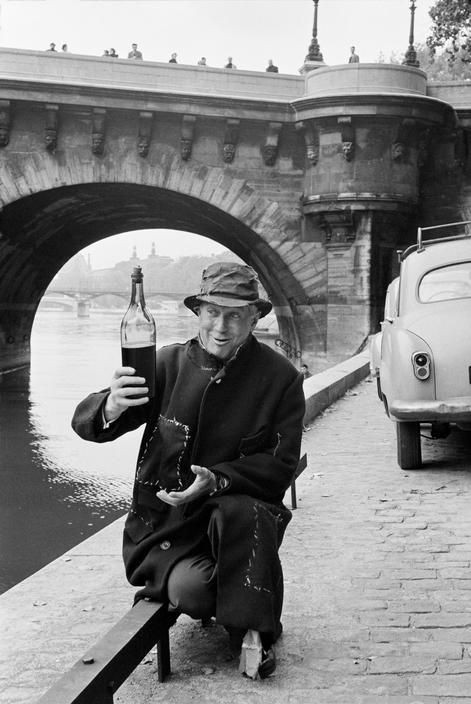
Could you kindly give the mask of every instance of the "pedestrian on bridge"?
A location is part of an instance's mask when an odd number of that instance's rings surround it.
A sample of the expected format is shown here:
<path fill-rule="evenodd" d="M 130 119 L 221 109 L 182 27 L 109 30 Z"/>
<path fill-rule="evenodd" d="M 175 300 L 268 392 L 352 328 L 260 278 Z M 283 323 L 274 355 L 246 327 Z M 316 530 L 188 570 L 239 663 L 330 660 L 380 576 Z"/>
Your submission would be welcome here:
<path fill-rule="evenodd" d="M 351 46 L 350 52 L 351 51 L 348 61 L 348 63 L 359 63 L 360 60 L 358 55 L 357 55 L 355 50 L 355 46 Z"/>
<path fill-rule="evenodd" d="M 135 377 L 133 367 L 118 367 L 108 389 L 88 396 L 77 408 L 71 425 L 83 439 L 107 443 L 145 424 L 137 465 L 132 504 L 124 528 L 123 554 L 128 580 L 140 588 L 135 599 L 148 598 L 168 603 L 175 616 L 182 612 L 196 619 L 214 618 L 228 630 L 231 654 L 240 654 L 239 671 L 254 679 L 268 677 L 276 668 L 274 644 L 280 634 L 283 593 L 283 576 L 278 551 L 291 515 L 282 499 L 293 478 L 298 463 L 304 412 L 303 377 L 288 360 L 256 339 L 252 333 L 259 319 L 271 311 L 271 303 L 259 297 L 257 274 L 251 267 L 232 262 L 217 262 L 204 270 L 199 293 L 186 297 L 183 303 L 198 316 L 198 335 L 184 344 L 171 344 L 157 350 L 156 397 L 150 402 L 144 377 Z"/>
<path fill-rule="evenodd" d="M 278 73 L 279 71 L 278 67 L 275 65 L 274 64 L 272 59 L 269 59 L 268 61 L 268 65 L 266 69 L 266 72 L 269 72 Z"/>
<path fill-rule="evenodd" d="M 134 44 L 133 42 L 131 51 L 128 54 L 128 59 L 140 60 L 144 59 L 143 58 L 142 52 L 138 50 L 137 46 L 138 46 L 135 42 Z"/>
<path fill-rule="evenodd" d="M 235 69 L 238 67 L 233 63 L 232 58 L 233 57 L 228 57 L 227 63 L 226 64 L 224 68 L 229 69 Z"/>

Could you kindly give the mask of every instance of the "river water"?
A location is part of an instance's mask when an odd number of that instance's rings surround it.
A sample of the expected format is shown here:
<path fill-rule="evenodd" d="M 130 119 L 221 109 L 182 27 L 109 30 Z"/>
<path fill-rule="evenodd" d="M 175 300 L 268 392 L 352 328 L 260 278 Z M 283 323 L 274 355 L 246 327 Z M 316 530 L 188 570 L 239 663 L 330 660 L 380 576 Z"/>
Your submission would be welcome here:
<path fill-rule="evenodd" d="M 2 486 L 0 493 L 0 594 L 126 512 L 131 495 L 134 467 L 142 430 L 137 430 L 111 443 L 97 444 L 83 441 L 71 430 L 70 421 L 77 403 L 89 393 L 108 386 L 113 370 L 121 364 L 119 329 L 122 312 L 92 310 L 89 318 L 78 318 L 75 312 L 48 311 L 38 308 L 31 339 L 32 353 L 30 373 L 12 373 L 4 376 L 0 389 L 0 467 Z M 182 342 L 196 334 L 196 318 L 192 316 L 156 318 L 158 347 L 173 342 Z M 272 338 L 264 341 L 273 346 Z"/>

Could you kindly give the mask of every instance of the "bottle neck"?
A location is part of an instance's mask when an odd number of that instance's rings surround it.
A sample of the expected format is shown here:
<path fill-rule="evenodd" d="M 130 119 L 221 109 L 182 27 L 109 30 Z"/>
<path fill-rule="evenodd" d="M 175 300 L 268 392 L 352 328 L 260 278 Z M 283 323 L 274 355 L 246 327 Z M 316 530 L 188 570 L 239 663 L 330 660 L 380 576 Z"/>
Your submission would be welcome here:
<path fill-rule="evenodd" d="M 143 308 L 145 304 L 145 302 L 143 285 L 143 281 L 138 281 L 132 280 L 131 299 L 131 305 L 135 305 L 140 303 Z"/>

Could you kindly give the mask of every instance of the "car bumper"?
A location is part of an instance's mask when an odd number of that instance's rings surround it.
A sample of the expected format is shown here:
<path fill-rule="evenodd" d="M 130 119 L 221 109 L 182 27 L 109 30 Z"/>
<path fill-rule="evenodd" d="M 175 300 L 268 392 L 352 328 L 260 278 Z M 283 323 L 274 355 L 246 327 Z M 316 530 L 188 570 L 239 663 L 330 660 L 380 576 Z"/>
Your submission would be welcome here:
<path fill-rule="evenodd" d="M 454 398 L 438 401 L 394 401 L 389 406 L 389 413 L 392 418 L 402 421 L 416 421 L 467 422 L 471 421 L 471 397 L 466 397 Z"/>

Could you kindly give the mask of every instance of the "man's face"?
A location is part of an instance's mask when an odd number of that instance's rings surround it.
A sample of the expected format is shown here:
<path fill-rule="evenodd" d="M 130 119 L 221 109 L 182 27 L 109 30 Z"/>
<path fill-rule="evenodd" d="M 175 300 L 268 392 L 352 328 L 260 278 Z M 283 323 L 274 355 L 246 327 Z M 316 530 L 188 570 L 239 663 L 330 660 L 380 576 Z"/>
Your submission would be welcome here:
<path fill-rule="evenodd" d="M 230 358 L 236 350 L 246 339 L 250 333 L 256 326 L 257 316 L 249 306 L 239 307 L 229 307 L 206 303 L 201 303 L 199 311 L 199 332 L 202 343 L 208 352 L 219 359 L 226 360 Z"/>

